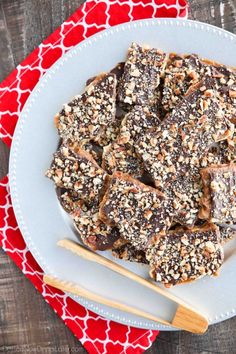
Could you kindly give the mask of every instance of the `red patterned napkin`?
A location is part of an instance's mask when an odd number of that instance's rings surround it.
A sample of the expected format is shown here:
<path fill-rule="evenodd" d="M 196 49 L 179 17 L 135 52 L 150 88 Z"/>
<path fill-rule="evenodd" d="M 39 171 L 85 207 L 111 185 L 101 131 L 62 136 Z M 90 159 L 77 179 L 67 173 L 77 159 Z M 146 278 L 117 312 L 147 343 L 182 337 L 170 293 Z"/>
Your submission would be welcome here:
<path fill-rule="evenodd" d="M 99 31 L 120 23 L 146 18 L 165 17 L 187 17 L 188 8 L 185 0 L 100 0 L 88 0 L 65 22 L 22 62 L 0 85 L 0 137 L 10 147 L 15 127 L 20 113 L 26 101 L 36 84 L 53 63 L 66 52 L 84 39 Z M 141 353 L 151 346 L 159 331 L 144 330 L 122 325 L 106 319 L 87 310 L 62 292 L 44 284 L 42 280 L 43 272 L 29 251 L 24 241 L 16 221 L 11 201 L 7 176 L 0 183 L 0 245 L 41 293 L 45 299 L 53 308 L 82 343 L 89 353 L 104 353 L 109 354 L 128 353 L 132 354 Z"/>

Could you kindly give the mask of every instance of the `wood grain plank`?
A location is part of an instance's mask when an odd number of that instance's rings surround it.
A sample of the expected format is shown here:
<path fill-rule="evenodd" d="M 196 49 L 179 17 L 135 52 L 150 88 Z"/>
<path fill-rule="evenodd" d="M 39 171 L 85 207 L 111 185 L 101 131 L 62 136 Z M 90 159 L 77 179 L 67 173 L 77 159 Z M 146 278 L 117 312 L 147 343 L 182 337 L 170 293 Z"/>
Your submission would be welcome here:
<path fill-rule="evenodd" d="M 8 172 L 8 168 L 9 154 L 10 152 L 7 146 L 0 140 L 0 179 L 2 179 Z"/>
<path fill-rule="evenodd" d="M 43 34 L 49 33 L 51 26 L 51 13 L 47 11 L 43 11 L 45 3 L 41 0 L 40 1 L 36 0 L 32 0 L 30 1 L 25 1 L 24 18 L 24 54 L 25 56 L 38 46 L 38 44 L 42 42 L 43 38 Z M 44 17 L 46 21 L 42 21 L 46 24 L 46 28 L 42 28 L 41 18 Z M 51 4 L 48 2 L 49 6 Z"/>
<path fill-rule="evenodd" d="M 53 0 L 51 1 L 52 7 L 52 11 L 53 29 L 57 28 L 60 24 L 72 14 L 76 11 L 76 9 L 84 3 L 84 0 Z"/>
<path fill-rule="evenodd" d="M 191 12 L 190 10 L 190 18 L 194 19 L 221 27 L 236 34 L 236 0 L 189 0 Z"/>
<path fill-rule="evenodd" d="M 39 352 L 46 353 L 56 352 L 67 353 L 71 353 L 72 348 L 81 354 L 86 352 L 78 341 L 71 333 L 50 307 L 46 303 L 38 292 L 27 279 L 23 276 L 21 272 L 11 260 L 0 249 L 0 269 L 1 267 L 0 285 L 0 353 L 32 352 L 39 346 Z"/>
<path fill-rule="evenodd" d="M 15 65 L 14 58 L 12 50 L 12 46 L 11 39 L 8 28 L 6 20 L 5 13 L 4 14 L 2 3 L 0 3 L 0 10 L 1 8 L 0 15 L 0 36 L 1 40 L 0 43 L 0 64 L 1 62 L 0 71 L 0 81 L 2 81 L 7 73 L 12 70 L 14 69 Z"/>
<path fill-rule="evenodd" d="M 53 23 L 54 17 L 53 19 L 52 12 L 52 2 L 47 0 L 42 0 L 39 2 L 40 1 L 36 1 L 36 5 L 39 6 L 40 6 L 39 18 L 40 22 L 40 33 L 41 41 L 48 37 L 53 31 L 54 30 Z M 37 46 L 38 46 L 38 40 L 35 44 L 35 46 L 33 49 Z M 34 21 L 34 19 L 31 20 Z"/>
<path fill-rule="evenodd" d="M 6 29 L 8 33 L 11 45 L 11 49 L 13 54 L 14 66 L 15 66 L 24 59 L 24 1 L 12 0 L 5 0 L 1 2 L 1 11 L 5 19 Z M 8 70 L 3 72 L 5 76 L 14 68 L 10 67 L 9 66 Z"/>
<path fill-rule="evenodd" d="M 210 326 L 208 332 L 204 335 L 200 336 L 189 334 L 185 332 L 180 332 L 176 333 L 170 332 L 161 332 L 157 340 L 153 345 L 147 352 L 147 354 L 154 354 L 158 353 L 169 354 L 190 354 L 208 353 L 214 354 L 229 353 L 236 354 L 236 342 L 235 338 L 236 322 L 236 317 L 216 325 Z"/>
<path fill-rule="evenodd" d="M 85 2 L 84 0 L 69 0 L 68 3 L 68 13 L 69 11 L 68 15 L 72 14 L 79 6 Z"/>

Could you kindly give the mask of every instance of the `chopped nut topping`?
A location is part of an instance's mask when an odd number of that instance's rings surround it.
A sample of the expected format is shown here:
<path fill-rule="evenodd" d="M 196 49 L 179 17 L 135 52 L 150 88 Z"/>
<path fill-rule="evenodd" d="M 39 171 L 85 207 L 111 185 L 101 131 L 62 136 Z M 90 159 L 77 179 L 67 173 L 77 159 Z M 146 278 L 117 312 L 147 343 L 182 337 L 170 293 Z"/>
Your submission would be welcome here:
<path fill-rule="evenodd" d="M 221 241 L 219 231 L 217 227 L 209 224 L 202 228 L 195 228 L 191 230 L 186 230 L 170 231 L 164 236 L 157 236 L 146 252 L 146 257 L 151 267 L 150 274 L 156 281 L 162 282 L 165 286 L 169 287 L 178 283 L 182 283 L 188 281 L 192 281 L 207 275 L 215 275 L 223 262 L 223 250 L 220 241 Z"/>
<path fill-rule="evenodd" d="M 129 144 L 120 144 L 115 141 L 109 145 L 105 147 L 104 146 L 103 155 L 102 168 L 110 174 L 111 174 L 115 171 L 120 171 L 125 173 L 129 173 L 131 175 L 136 178 L 141 178 L 144 172 L 144 167 L 142 161 L 138 159 L 133 146 Z"/>
<path fill-rule="evenodd" d="M 227 227 L 219 226 L 220 233 L 221 235 L 221 239 L 222 243 L 224 243 L 228 241 L 229 240 L 234 239 L 232 238 L 236 237 L 236 230 L 229 227 Z"/>
<path fill-rule="evenodd" d="M 65 140 L 69 140 L 73 142 L 89 141 L 92 140 L 102 145 L 107 144 L 110 140 L 110 136 L 111 132 L 110 129 L 115 120 L 115 112 L 116 90 L 117 81 L 114 74 L 102 74 L 95 79 L 95 80 L 91 82 L 82 95 L 76 97 L 67 105 L 64 108 L 61 112 L 56 115 L 55 122 L 60 136 Z"/>
<path fill-rule="evenodd" d="M 169 228 L 172 222 L 171 213 L 166 203 L 165 196 L 156 189 L 149 187 L 125 174 L 116 171 L 113 175 L 106 192 L 100 205 L 100 216 L 104 222 L 117 226 L 120 232 L 122 238 L 128 241 L 139 250 L 145 249 L 148 243 L 156 234 Z"/>
<path fill-rule="evenodd" d="M 99 218 L 98 207 L 93 207 L 89 209 L 84 205 L 81 209 L 76 211 L 73 216 L 74 224 L 84 244 L 90 248 L 94 250 L 102 250 L 111 249 L 115 241 L 119 239 L 120 236 L 118 230 L 107 225 Z"/>
<path fill-rule="evenodd" d="M 158 127 L 161 123 L 159 118 L 157 116 L 152 110 L 147 107 L 141 106 L 134 106 L 131 112 L 127 114 L 121 122 L 120 133 L 118 137 L 118 142 L 126 137 L 130 137 L 127 142 L 131 145 L 135 145 L 140 136 L 142 136 L 147 129 L 152 128 Z"/>
<path fill-rule="evenodd" d="M 149 49 L 142 47 L 135 43 L 132 44 L 128 51 L 128 57 L 125 63 L 124 69 L 124 73 L 121 79 L 118 92 L 118 97 L 120 101 L 128 105 L 153 105 L 157 100 L 157 88 L 160 83 L 160 78 L 162 75 L 164 70 L 166 59 L 166 55 L 157 49 Z"/>
<path fill-rule="evenodd" d="M 98 204 L 106 181 L 108 177 L 106 173 L 100 168 L 92 157 L 81 148 L 77 148 L 77 151 L 74 151 L 70 148 L 64 145 L 62 145 L 59 151 L 55 153 L 50 169 L 46 172 L 46 176 L 53 180 L 57 187 L 65 188 L 67 190 L 71 190 L 77 194 L 79 198 L 90 204 Z"/>
<path fill-rule="evenodd" d="M 221 95 L 221 100 L 225 117 L 230 120 L 234 122 L 236 117 L 236 71 L 234 71 L 222 65 L 217 65 L 219 66 L 216 66 L 217 71 L 221 74 L 221 77 L 217 78 L 218 89 Z"/>
<path fill-rule="evenodd" d="M 124 71 L 124 65 L 125 63 L 123 62 L 118 63 L 109 73 L 112 74 L 115 74 L 116 76 L 118 86 L 119 84 L 119 83 Z M 89 86 L 96 78 L 96 76 L 89 78 L 86 82 L 86 86 Z"/>
<path fill-rule="evenodd" d="M 201 170 L 201 174 L 203 182 L 204 194 L 201 200 L 203 207 L 200 213 L 200 217 L 208 219 L 214 223 L 223 224 L 236 224 L 236 165 L 232 164 L 227 165 L 213 165 Z"/>
<path fill-rule="evenodd" d="M 169 114 L 173 109 L 191 88 L 198 82 L 208 76 L 216 78 L 217 84 L 217 89 L 221 94 L 221 100 L 225 116 L 227 119 L 231 120 L 236 118 L 236 72 L 222 65 L 217 64 L 213 62 L 202 60 L 197 55 L 184 55 L 170 54 L 165 71 L 165 76 L 163 86 L 162 104 L 165 112 Z M 214 93 L 210 90 L 206 90 L 204 95 L 207 97 L 211 97 Z M 207 104 L 206 100 L 203 104 Z"/>
<path fill-rule="evenodd" d="M 115 257 L 126 261 L 147 264 L 148 262 L 145 256 L 145 252 L 141 250 L 138 250 L 128 242 L 124 240 L 120 239 L 114 243 L 112 251 L 112 255 Z"/>
<path fill-rule="evenodd" d="M 214 88 L 216 84 L 214 79 L 207 79 L 204 84 L 200 83 L 195 90 L 185 97 L 159 126 L 154 129 L 150 129 L 143 134 L 135 145 L 136 152 L 143 160 L 145 168 L 150 174 L 154 180 L 156 187 L 165 191 L 172 200 L 176 199 L 175 204 L 180 204 L 180 210 L 177 209 L 175 219 L 185 225 L 191 226 L 195 221 L 198 211 L 198 205 L 200 188 L 199 181 L 199 164 L 201 160 L 205 155 L 210 146 L 219 140 L 223 140 L 232 135 L 233 128 L 231 123 L 224 119 L 220 99 L 218 93 Z M 202 99 L 204 97 L 205 91 L 210 89 L 214 92 L 214 96 L 207 98 L 208 102 L 207 108 L 201 105 Z M 205 117 L 204 122 L 198 120 L 204 115 Z"/>
<path fill-rule="evenodd" d="M 202 78 L 204 71 L 204 66 L 196 55 L 191 55 L 181 56 L 173 53 L 169 55 L 165 71 L 164 81 L 163 88 L 163 93 L 162 104 L 164 109 L 166 113 L 170 112 L 178 103 L 183 97 L 191 86 L 195 84 Z"/>
<path fill-rule="evenodd" d="M 103 151 L 102 147 L 95 143 L 91 141 L 88 142 L 80 144 L 84 151 L 85 151 L 90 154 L 99 166 L 103 165 L 102 164 L 102 155 Z"/>
<path fill-rule="evenodd" d="M 222 141 L 219 143 L 218 144 L 218 156 L 221 156 L 221 163 L 223 163 L 236 162 L 236 131 L 235 129 L 233 136 L 228 138 L 227 141 Z"/>
<path fill-rule="evenodd" d="M 80 195 L 75 192 L 71 190 L 67 190 L 59 188 L 57 188 L 57 194 L 61 205 L 66 212 L 70 214 L 74 213 L 77 209 L 80 209 L 82 204 L 84 204 L 82 200 L 81 202 Z"/>
<path fill-rule="evenodd" d="M 111 174 L 115 171 L 119 171 L 127 173 L 136 178 L 141 178 L 144 172 L 143 162 L 138 158 L 135 152 L 134 145 L 139 137 L 143 133 L 145 129 L 159 125 L 160 121 L 156 115 L 147 108 L 140 106 L 135 106 L 132 111 L 125 116 L 121 123 L 120 131 L 118 135 L 116 140 L 109 145 L 104 148 L 103 153 L 103 159 L 102 166 L 107 172 Z"/>

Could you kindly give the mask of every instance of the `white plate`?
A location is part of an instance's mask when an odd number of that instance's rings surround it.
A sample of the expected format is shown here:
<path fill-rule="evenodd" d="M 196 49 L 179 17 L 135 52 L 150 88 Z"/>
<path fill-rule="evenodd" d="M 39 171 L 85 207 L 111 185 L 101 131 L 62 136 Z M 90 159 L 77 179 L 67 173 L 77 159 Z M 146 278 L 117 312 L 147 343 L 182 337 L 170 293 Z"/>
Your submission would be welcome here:
<path fill-rule="evenodd" d="M 152 292 L 100 266 L 86 261 L 56 246 L 57 241 L 65 237 L 76 240 L 76 237 L 65 214 L 59 205 L 52 182 L 43 176 L 50 164 L 53 152 L 57 149 L 58 138 L 53 122 L 53 116 L 61 107 L 63 103 L 82 91 L 86 80 L 99 72 L 109 70 L 118 62 L 124 60 L 128 47 L 132 41 L 157 47 L 169 52 L 193 53 L 236 67 L 236 36 L 209 25 L 185 20 L 161 19 L 159 20 L 143 20 L 111 28 L 86 40 L 71 50 L 56 63 L 39 82 L 25 105 L 16 128 L 10 159 L 10 188 L 17 221 L 29 248 L 36 259 L 45 272 L 66 280 L 75 282 L 96 293 L 140 308 L 167 319 L 171 319 L 175 307 Z M 236 246 L 234 241 L 227 245 L 226 259 L 219 277 L 215 278 L 206 277 L 194 283 L 174 287 L 170 291 L 193 305 L 208 316 L 211 324 L 234 316 L 236 307 L 236 255 L 232 253 Z M 117 311 L 96 303 L 89 302 L 82 298 L 72 296 L 74 299 L 93 311 L 113 320 L 138 327 L 156 329 L 168 329 L 155 323 Z M 148 276 L 147 266 L 118 262 L 147 278 Z M 105 255 L 110 258 L 110 252 Z"/>

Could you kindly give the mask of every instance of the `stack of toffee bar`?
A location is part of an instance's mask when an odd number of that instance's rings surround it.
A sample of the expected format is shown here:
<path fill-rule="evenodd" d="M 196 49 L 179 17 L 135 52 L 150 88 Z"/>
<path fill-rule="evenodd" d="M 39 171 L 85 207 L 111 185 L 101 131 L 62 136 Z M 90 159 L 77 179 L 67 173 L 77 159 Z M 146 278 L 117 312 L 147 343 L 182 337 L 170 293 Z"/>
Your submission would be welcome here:
<path fill-rule="evenodd" d="M 88 80 L 84 92 L 70 101 L 55 117 L 55 124 L 62 142 L 46 174 L 54 182 L 61 205 L 71 217 L 82 242 L 94 251 L 111 249 L 114 256 L 124 260 L 147 264 L 150 268 L 150 276 L 168 287 L 176 284 L 195 280 L 206 275 L 217 275 L 224 259 L 223 244 L 235 236 L 236 208 L 236 71 L 223 65 L 201 59 L 196 55 L 165 54 L 160 50 L 131 43 L 125 63 L 120 63 L 108 73 L 102 73 Z"/>

